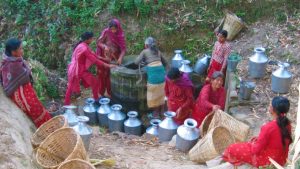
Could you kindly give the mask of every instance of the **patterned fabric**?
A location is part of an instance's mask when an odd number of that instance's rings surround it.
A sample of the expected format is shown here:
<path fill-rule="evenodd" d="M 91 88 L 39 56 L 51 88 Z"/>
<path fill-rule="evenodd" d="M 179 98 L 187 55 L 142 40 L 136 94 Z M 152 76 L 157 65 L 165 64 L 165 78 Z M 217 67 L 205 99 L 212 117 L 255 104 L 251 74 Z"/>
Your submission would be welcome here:
<path fill-rule="evenodd" d="M 217 41 L 214 46 L 211 62 L 208 71 L 208 77 L 210 78 L 212 74 L 216 71 L 221 71 L 222 68 L 225 71 L 222 73 L 226 72 L 225 69 L 227 65 L 227 59 L 231 52 L 231 47 L 229 43 L 227 42 L 221 43 L 218 41 Z"/>
<path fill-rule="evenodd" d="M 24 85 L 19 87 L 12 95 L 11 97 L 10 97 L 17 106 L 25 112 L 27 116 L 31 118 L 37 128 L 38 127 L 40 126 L 51 118 L 51 116 L 47 110 L 46 110 L 38 99 L 32 86 L 31 83 L 28 83 Z"/>
<path fill-rule="evenodd" d="M 181 79 L 178 79 L 180 80 L 174 82 L 167 78 L 166 77 L 165 92 L 166 97 L 167 96 L 168 100 L 167 105 L 168 103 L 168 110 L 171 111 L 176 112 L 176 116 L 174 119 L 175 122 L 180 125 L 183 124 L 184 120 L 188 118 L 189 118 L 190 114 L 192 111 L 194 105 L 193 92 L 193 88 L 192 84 L 188 78 L 187 77 L 187 76 L 182 75 Z M 177 110 L 181 109 L 180 110 L 180 111 Z"/>
<path fill-rule="evenodd" d="M 17 90 L 18 87 L 22 85 L 30 82 L 31 75 L 31 71 L 29 67 L 26 64 L 23 58 L 21 57 L 17 58 L 12 56 L 8 56 L 4 54 L 3 56 L 3 60 L 1 64 L 0 71 L 0 81 L 5 93 L 7 96 L 11 96 L 15 90 Z"/>
<path fill-rule="evenodd" d="M 165 104 L 165 95 L 164 91 L 165 83 L 157 84 L 152 84 L 148 83 L 147 86 L 147 104 L 149 108 L 154 108 Z"/>
<path fill-rule="evenodd" d="M 280 129 L 275 120 L 262 126 L 260 133 L 258 137 L 253 139 L 249 142 L 232 144 L 226 149 L 223 155 L 223 159 L 228 162 L 232 163 L 234 165 L 240 165 L 244 163 L 247 163 L 255 167 L 265 166 L 270 165 L 269 157 L 270 157 L 282 166 L 284 166 L 286 162 L 288 155 L 290 141 L 285 140 L 286 146 L 284 147 L 281 140 L 281 136 Z M 290 133 L 291 131 L 291 126 L 287 126 Z"/>
<path fill-rule="evenodd" d="M 222 87 L 215 91 L 212 90 L 211 84 L 208 84 L 204 86 L 200 92 L 198 97 L 192 114 L 192 118 L 193 118 L 197 121 L 198 125 L 199 126 L 200 126 L 205 117 L 209 114 L 212 110 L 213 105 L 219 105 L 223 111 L 225 107 L 226 94 L 226 90 Z"/>

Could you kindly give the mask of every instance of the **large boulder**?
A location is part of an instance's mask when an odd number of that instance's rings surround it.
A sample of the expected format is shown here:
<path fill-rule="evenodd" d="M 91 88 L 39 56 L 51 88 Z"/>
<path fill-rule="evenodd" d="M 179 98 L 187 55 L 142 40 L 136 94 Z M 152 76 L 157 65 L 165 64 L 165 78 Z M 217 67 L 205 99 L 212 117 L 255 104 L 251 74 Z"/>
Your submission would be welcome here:
<path fill-rule="evenodd" d="M 30 142 L 30 138 L 32 134 L 35 129 L 35 127 L 32 122 L 11 100 L 5 96 L 1 87 L 0 88 L 0 153 L 0 169 L 33 169 L 37 167 L 31 162 L 32 150 L 31 144 Z"/>

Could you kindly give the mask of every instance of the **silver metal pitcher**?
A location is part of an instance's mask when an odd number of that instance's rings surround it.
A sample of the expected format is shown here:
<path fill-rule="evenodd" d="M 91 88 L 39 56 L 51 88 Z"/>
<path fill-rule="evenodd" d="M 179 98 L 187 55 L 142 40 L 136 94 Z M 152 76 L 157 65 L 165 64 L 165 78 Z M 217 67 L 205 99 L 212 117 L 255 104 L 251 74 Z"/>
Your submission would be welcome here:
<path fill-rule="evenodd" d="M 173 118 L 174 117 L 176 116 L 176 113 L 171 111 L 164 112 L 165 118 L 159 125 L 158 134 L 159 132 L 159 140 L 163 142 L 168 141 L 170 141 L 172 138 L 176 133 L 178 126 L 174 121 Z"/>
<path fill-rule="evenodd" d="M 178 127 L 177 131 L 176 140 L 176 148 L 181 151 L 186 152 L 190 150 L 197 142 L 200 136 L 200 131 L 197 127 L 196 129 L 197 123 L 194 119 L 189 118 L 184 121 L 184 124 L 179 127 Z"/>
<path fill-rule="evenodd" d="M 180 71 L 185 73 L 189 73 L 193 72 L 193 69 L 189 66 L 190 62 L 189 60 L 183 60 L 182 62 L 181 60 L 181 65 L 179 69 Z"/>
<path fill-rule="evenodd" d="M 249 59 L 249 75 L 254 78 L 260 78 L 264 76 L 266 71 L 266 67 L 268 60 L 267 56 L 265 54 L 265 48 L 259 47 L 257 48 L 255 48 L 254 51 L 255 53 Z"/>
<path fill-rule="evenodd" d="M 108 114 L 111 113 L 111 109 L 109 105 L 110 101 L 110 99 L 108 98 L 103 98 L 99 100 L 99 103 L 102 105 L 98 108 L 97 112 L 98 116 L 99 126 L 104 127 L 108 127 Z"/>
<path fill-rule="evenodd" d="M 124 123 L 124 125 L 125 133 L 134 135 L 141 136 L 142 134 L 142 122 L 137 118 L 138 114 L 136 111 L 129 111 L 127 114 L 128 118 L 129 117 Z"/>
<path fill-rule="evenodd" d="M 98 121 L 97 117 L 97 113 L 96 110 L 97 110 L 94 104 L 95 103 L 95 99 L 91 98 L 87 98 L 85 101 L 86 104 L 85 105 L 83 108 L 84 114 L 85 116 L 89 117 L 89 119 L 88 124 L 91 125 L 96 125 Z"/>
<path fill-rule="evenodd" d="M 77 109 L 77 107 L 73 105 L 67 105 L 62 107 L 66 108 L 65 109 L 65 113 L 63 115 L 67 120 L 68 121 L 68 125 L 71 127 L 76 125 L 78 124 L 78 120 L 77 116 L 75 112 L 75 109 Z"/>
<path fill-rule="evenodd" d="M 109 130 L 110 132 L 117 131 L 123 132 L 124 130 L 124 122 L 126 117 L 124 113 L 121 112 L 122 106 L 119 104 L 115 104 L 111 106 L 112 111 L 109 115 L 108 113 L 108 122 Z"/>
<path fill-rule="evenodd" d="M 175 54 L 173 58 L 172 59 L 171 66 L 176 68 L 180 68 L 182 60 L 184 60 L 184 58 L 182 54 L 183 51 L 181 50 L 175 50 L 174 52 Z"/>
<path fill-rule="evenodd" d="M 211 56 L 210 56 L 206 54 L 203 57 L 198 59 L 194 67 L 194 72 L 195 72 L 200 75 L 204 75 L 206 72 L 210 63 Z"/>
<path fill-rule="evenodd" d="M 256 87 L 255 82 L 252 81 L 242 80 L 240 82 L 239 96 L 241 96 L 239 97 L 245 100 L 249 100 L 251 97 L 251 93 L 252 95 L 253 91 L 255 88 Z"/>
<path fill-rule="evenodd" d="M 72 128 L 80 135 L 82 139 L 86 150 L 88 151 L 89 149 L 90 142 L 92 135 L 93 131 L 91 127 L 90 127 L 86 124 L 89 120 L 90 119 L 86 116 L 78 116 L 79 123 Z"/>
<path fill-rule="evenodd" d="M 271 87 L 272 91 L 276 92 L 277 93 L 288 93 L 289 91 L 292 80 L 292 73 L 287 70 L 287 69 L 290 65 L 287 63 L 281 63 L 281 62 L 278 64 L 279 68 L 280 69 L 278 69 L 272 73 L 271 83 Z"/>
<path fill-rule="evenodd" d="M 161 120 L 159 119 L 152 119 L 150 122 L 151 126 L 146 129 L 146 133 L 153 135 L 157 137 L 158 135 L 158 131 L 159 125 L 161 122 Z"/>

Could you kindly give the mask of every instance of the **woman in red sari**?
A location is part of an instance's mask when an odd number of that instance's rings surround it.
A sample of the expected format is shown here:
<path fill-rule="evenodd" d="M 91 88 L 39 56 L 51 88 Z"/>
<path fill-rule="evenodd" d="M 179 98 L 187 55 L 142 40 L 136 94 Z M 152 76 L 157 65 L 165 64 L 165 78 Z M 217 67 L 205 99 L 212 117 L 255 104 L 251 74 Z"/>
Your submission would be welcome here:
<path fill-rule="evenodd" d="M 188 74 L 180 72 L 178 68 L 171 68 L 168 73 L 166 78 L 165 89 L 165 94 L 168 99 L 168 110 L 171 111 L 176 112 L 176 117 L 174 118 L 175 122 L 179 125 L 183 124 L 184 120 L 188 118 L 189 118 L 190 114 L 192 111 L 193 106 L 194 102 L 193 95 L 193 85 L 191 81 L 188 76 Z"/>
<path fill-rule="evenodd" d="M 208 74 L 206 80 L 207 81 L 209 81 L 212 75 L 215 71 L 221 71 L 225 76 L 227 64 L 228 55 L 229 56 L 231 52 L 231 48 L 230 44 L 226 40 L 228 34 L 226 30 L 221 30 L 217 35 L 218 41 L 216 42 L 215 43 L 212 54 L 212 58 L 208 69 Z"/>
<path fill-rule="evenodd" d="M 41 103 L 38 98 L 31 83 L 31 71 L 30 69 L 23 59 L 23 51 L 21 41 L 17 39 L 13 38 L 7 41 L 5 47 L 5 54 L 4 54 L 0 69 L 0 80 L 3 87 L 5 93 L 19 108 L 23 110 L 26 114 L 34 123 L 36 127 L 40 126 L 45 122 L 52 118 L 51 116 Z"/>
<path fill-rule="evenodd" d="M 64 105 L 69 105 L 71 102 L 71 94 L 73 93 L 80 94 L 80 82 L 81 80 L 85 88 L 90 87 L 91 87 L 94 99 L 98 99 L 98 84 L 97 80 L 92 73 L 89 72 L 88 69 L 92 64 L 97 64 L 95 65 L 109 68 L 113 66 L 103 62 L 100 60 L 98 60 L 96 54 L 90 49 L 89 45 L 93 40 L 93 33 L 91 32 L 85 32 L 85 33 L 81 35 L 81 41 L 76 44 L 78 45 L 75 45 L 73 53 L 71 62 L 68 67 L 68 85 L 66 93 Z"/>
<path fill-rule="evenodd" d="M 107 63 L 111 62 L 112 61 L 116 61 L 119 65 L 121 64 L 126 51 L 126 46 L 124 33 L 120 23 L 117 19 L 114 19 L 110 21 L 109 26 L 108 28 L 104 29 L 97 41 L 97 54 L 100 58 L 101 59 Z M 98 78 L 100 82 L 99 88 L 99 92 L 101 96 L 105 96 L 104 95 L 106 91 L 110 98 L 111 94 L 110 73 L 110 69 L 102 66 L 98 66 L 97 69 Z"/>
<path fill-rule="evenodd" d="M 220 109 L 224 110 L 226 98 L 226 91 L 222 85 L 223 85 L 223 73 L 218 71 L 215 71 L 211 77 L 211 79 L 210 83 L 205 85 L 200 92 L 198 97 L 192 114 L 192 118 L 196 120 L 198 125 L 199 126 L 200 126 L 205 117 L 211 112 Z"/>
<path fill-rule="evenodd" d="M 269 111 L 273 119 L 272 121 L 262 126 L 259 136 L 256 138 L 254 138 L 249 142 L 232 144 L 226 149 L 223 155 L 223 159 L 228 162 L 236 166 L 247 163 L 255 167 L 261 167 L 270 165 L 269 157 L 276 161 L 276 162 L 282 166 L 284 166 L 286 162 L 288 156 L 289 146 L 292 142 L 291 133 L 291 125 L 289 120 L 286 115 L 289 110 L 290 104 L 288 99 L 282 96 L 274 97 L 270 106 Z"/>

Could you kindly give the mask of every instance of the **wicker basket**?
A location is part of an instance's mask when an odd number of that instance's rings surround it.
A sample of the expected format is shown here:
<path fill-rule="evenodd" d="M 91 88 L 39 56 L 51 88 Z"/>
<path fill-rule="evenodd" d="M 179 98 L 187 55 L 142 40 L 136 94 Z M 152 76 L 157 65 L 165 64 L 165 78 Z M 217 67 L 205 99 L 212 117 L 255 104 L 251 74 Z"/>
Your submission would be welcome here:
<path fill-rule="evenodd" d="M 231 41 L 232 40 L 233 40 L 236 35 L 240 32 L 245 25 L 244 24 L 242 20 L 234 14 L 229 12 L 227 13 L 226 13 L 223 29 L 224 31 L 225 29 L 228 33 L 227 40 Z"/>
<path fill-rule="evenodd" d="M 60 115 L 61 116 L 57 116 L 48 121 L 38 128 L 34 134 L 32 135 L 31 139 L 31 143 L 33 147 L 34 148 L 38 147 L 41 143 L 43 141 L 52 133 L 57 130 L 61 128 L 67 127 L 68 125 L 67 121 L 64 116 Z"/>
<path fill-rule="evenodd" d="M 200 163 L 203 163 L 212 159 L 222 154 L 225 149 L 231 144 L 234 143 L 234 138 L 231 134 L 229 130 L 228 131 L 225 127 L 219 126 L 218 126 L 209 131 L 203 138 L 199 140 L 197 144 L 189 151 L 189 156 L 192 161 Z"/>
<path fill-rule="evenodd" d="M 207 134 L 209 127 L 210 124 L 212 119 L 213 119 L 213 114 L 214 116 L 213 112 L 212 112 L 208 114 L 202 122 L 200 127 L 200 131 L 201 137 L 203 137 Z"/>
<path fill-rule="evenodd" d="M 37 150 L 36 158 L 39 165 L 43 167 L 44 168 L 49 168 L 53 169 L 57 168 L 60 164 L 66 160 L 77 159 L 89 160 L 81 138 L 72 128 L 63 128 L 54 132 L 47 137 L 40 145 Z"/>
<path fill-rule="evenodd" d="M 242 122 L 241 122 L 233 117 L 226 113 L 221 110 L 217 110 L 214 114 L 210 124 L 208 130 L 209 131 L 215 127 L 218 126 L 223 126 L 227 128 L 231 133 L 234 137 L 236 141 L 241 142 L 245 141 L 247 139 L 250 129 L 250 127 Z"/>
<path fill-rule="evenodd" d="M 58 168 L 59 169 L 95 169 L 95 167 L 93 165 L 86 161 L 79 159 L 71 159 L 73 160 L 69 160 L 62 163 Z"/>

